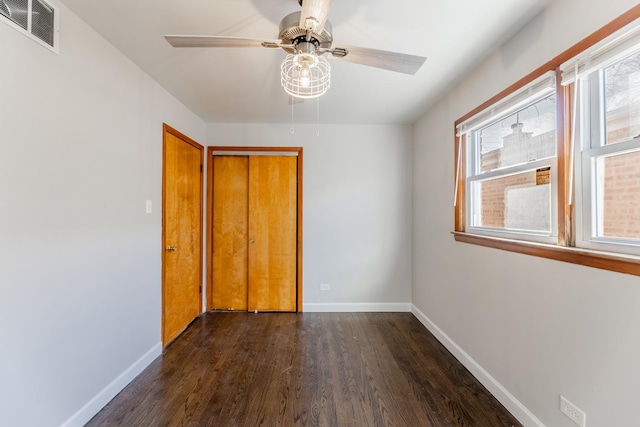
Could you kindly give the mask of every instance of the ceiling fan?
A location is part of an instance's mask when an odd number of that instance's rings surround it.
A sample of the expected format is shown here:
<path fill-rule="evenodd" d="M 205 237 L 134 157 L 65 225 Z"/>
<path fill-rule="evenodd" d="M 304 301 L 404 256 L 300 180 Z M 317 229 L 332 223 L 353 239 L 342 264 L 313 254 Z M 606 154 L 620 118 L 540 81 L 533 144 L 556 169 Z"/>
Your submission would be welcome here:
<path fill-rule="evenodd" d="M 332 26 L 327 19 L 334 0 L 297 0 L 302 7 L 301 11 L 292 13 L 284 17 L 280 24 L 278 39 L 260 39 L 222 36 L 166 35 L 165 39 L 173 46 L 179 48 L 192 47 L 250 47 L 281 48 L 289 53 L 281 66 L 281 83 L 287 93 L 298 98 L 314 98 L 326 93 L 330 84 L 330 65 L 322 55 L 329 53 L 334 57 L 354 63 L 412 75 L 416 73 L 425 61 L 425 57 L 361 47 L 343 45 L 333 46 Z"/>

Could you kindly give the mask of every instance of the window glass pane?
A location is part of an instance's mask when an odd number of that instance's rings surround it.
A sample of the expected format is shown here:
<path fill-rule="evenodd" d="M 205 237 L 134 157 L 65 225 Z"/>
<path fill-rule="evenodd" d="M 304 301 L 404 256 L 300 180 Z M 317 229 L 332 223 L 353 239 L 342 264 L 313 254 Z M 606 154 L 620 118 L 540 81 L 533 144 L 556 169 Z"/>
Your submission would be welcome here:
<path fill-rule="evenodd" d="M 556 152 L 556 103 L 555 94 L 539 101 L 476 132 L 477 151 L 480 155 L 479 164 L 479 171 L 482 172 L 524 163 L 535 160 L 555 156 Z"/>
<path fill-rule="evenodd" d="M 630 140 L 640 135 L 640 51 L 609 67 L 604 70 L 604 85 L 606 112 L 606 145 Z"/>
<path fill-rule="evenodd" d="M 551 221 L 549 172 L 548 167 L 537 171 L 529 171 L 504 177 L 475 182 L 472 189 L 475 201 L 473 205 L 472 222 L 473 226 L 498 228 L 521 231 L 551 232 Z"/>
<path fill-rule="evenodd" d="M 597 171 L 597 206 L 598 228 L 597 233 L 598 237 L 610 237 L 640 239 L 640 150 L 628 153 L 598 158 L 596 163 Z"/>

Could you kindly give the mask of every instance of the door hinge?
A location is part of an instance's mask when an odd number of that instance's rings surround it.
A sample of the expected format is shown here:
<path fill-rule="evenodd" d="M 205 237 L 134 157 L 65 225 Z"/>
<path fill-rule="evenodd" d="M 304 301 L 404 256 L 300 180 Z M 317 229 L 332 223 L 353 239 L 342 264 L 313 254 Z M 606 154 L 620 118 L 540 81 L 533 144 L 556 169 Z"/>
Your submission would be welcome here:
<path fill-rule="evenodd" d="M 201 163 L 200 167 L 200 171 L 202 174 L 203 170 L 203 166 Z"/>
<path fill-rule="evenodd" d="M 202 285 L 200 285 L 199 288 L 199 293 L 202 294 Z"/>

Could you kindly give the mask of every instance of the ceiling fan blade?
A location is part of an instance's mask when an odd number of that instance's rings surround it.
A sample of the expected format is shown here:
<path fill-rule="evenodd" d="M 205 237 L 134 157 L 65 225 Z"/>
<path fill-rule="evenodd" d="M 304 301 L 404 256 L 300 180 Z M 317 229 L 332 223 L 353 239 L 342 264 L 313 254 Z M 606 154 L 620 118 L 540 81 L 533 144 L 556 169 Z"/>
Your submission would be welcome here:
<path fill-rule="evenodd" d="M 300 27 L 304 29 L 310 29 L 317 33 L 320 33 L 324 27 L 328 17 L 329 12 L 333 4 L 333 0 L 302 0 L 302 8 L 300 16 Z"/>
<path fill-rule="evenodd" d="M 181 35 L 166 35 L 165 38 L 173 47 L 181 48 L 186 47 L 269 47 L 280 47 L 281 43 L 281 40 L 275 39 L 258 39 L 237 37 L 217 36 L 203 36 Z"/>
<path fill-rule="evenodd" d="M 349 62 L 412 75 L 418 71 L 425 61 L 426 57 L 418 56 L 362 47 L 347 46 L 343 46 L 332 50 L 333 56 L 337 57 Z M 346 49 L 346 55 L 343 53 Z"/>

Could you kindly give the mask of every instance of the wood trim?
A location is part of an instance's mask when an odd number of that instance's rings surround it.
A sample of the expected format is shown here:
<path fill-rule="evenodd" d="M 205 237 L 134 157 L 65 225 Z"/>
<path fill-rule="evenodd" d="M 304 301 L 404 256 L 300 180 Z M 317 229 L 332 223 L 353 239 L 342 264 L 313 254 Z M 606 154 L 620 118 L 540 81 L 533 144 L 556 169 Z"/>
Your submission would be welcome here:
<path fill-rule="evenodd" d="M 203 214 L 202 210 L 205 204 L 204 197 L 204 146 L 198 144 L 191 140 L 188 141 L 192 145 L 195 143 L 200 152 L 200 225 L 199 246 L 200 250 L 199 263 L 200 288 L 199 297 L 199 312 L 203 313 L 203 294 L 204 290 L 203 277 L 204 269 L 203 260 L 203 248 L 204 238 L 203 233 L 204 231 Z"/>
<path fill-rule="evenodd" d="M 601 252 L 562 246 L 541 244 L 516 240 L 504 239 L 478 235 L 467 233 L 461 233 L 453 232 L 456 241 L 524 254 L 587 266 L 602 269 L 640 276 L 640 257 L 613 254 L 608 252 Z"/>
<path fill-rule="evenodd" d="M 207 165 L 207 176 L 206 227 L 206 310 L 209 311 L 213 309 L 213 263 L 212 259 L 213 253 L 213 178 L 214 174 L 213 149 L 212 147 L 207 147 L 207 157 L 206 161 Z"/>
<path fill-rule="evenodd" d="M 303 312 L 302 270 L 303 266 L 303 151 L 303 147 L 264 147 L 244 146 L 240 147 L 232 146 L 209 146 L 207 152 L 208 159 L 207 184 L 208 189 L 207 196 L 207 255 L 207 310 L 211 310 L 213 304 L 209 297 L 213 292 L 213 277 L 212 264 L 211 260 L 213 255 L 213 214 L 212 210 L 213 190 L 213 161 L 209 161 L 215 152 L 254 152 L 258 153 L 263 152 L 293 152 L 297 153 L 297 195 L 298 199 L 297 214 L 297 254 L 296 258 L 297 262 L 297 305 L 296 312 Z"/>
<path fill-rule="evenodd" d="M 163 128 L 162 175 L 162 197 L 161 212 L 165 213 L 166 189 L 165 183 L 166 177 L 166 135 L 170 134 L 180 139 L 199 150 L 200 156 L 201 171 L 203 170 L 204 152 L 204 146 L 163 122 Z M 165 239 L 166 238 L 165 231 L 166 226 L 165 222 L 166 218 L 162 214 L 161 225 L 162 223 L 161 242 L 161 284 L 162 290 L 161 295 L 162 299 L 161 304 L 161 337 L 164 337 L 165 313 L 164 307 L 165 293 L 165 261 L 166 253 L 164 249 Z M 201 232 L 199 245 L 200 249 L 199 264 L 199 269 L 201 281 L 200 284 L 202 290 L 203 258 L 202 254 L 203 242 L 203 236 Z M 201 208 L 204 204 L 204 180 L 203 173 L 200 174 L 200 202 Z M 203 299 L 202 292 L 200 292 L 199 303 L 199 311 L 202 312 L 202 305 Z M 200 229 L 204 231 L 203 216 L 201 211 L 200 218 Z M 170 344 L 163 342 L 163 348 Z"/>
<path fill-rule="evenodd" d="M 186 142 L 199 150 L 204 153 L 204 146 L 200 144 L 194 140 L 163 122 L 163 137 L 165 133 L 169 133 Z"/>
<path fill-rule="evenodd" d="M 166 158 L 167 134 L 171 128 L 169 128 L 167 124 L 163 123 L 162 144 L 162 180 L 161 221 L 161 245 L 160 249 L 161 255 L 161 333 L 162 346 L 165 347 L 169 344 L 164 342 L 165 332 L 165 309 L 164 304 L 166 297 L 165 293 L 166 273 L 165 269 L 166 261 L 166 255 L 164 246 L 166 239 L 166 225 L 164 213 L 166 210 Z"/>
<path fill-rule="evenodd" d="M 302 255 L 303 241 L 303 208 L 302 210 L 303 202 L 303 150 L 301 146 L 298 151 L 297 168 L 298 179 L 297 188 L 297 202 L 297 249 L 297 281 L 298 285 L 297 296 L 297 312 L 300 313 L 303 311 L 302 286 L 302 279 L 303 259 Z"/>
<path fill-rule="evenodd" d="M 217 151 L 226 152 L 224 151 L 231 152 L 295 152 L 299 155 L 302 151 L 302 147 L 266 147 L 262 146 L 260 147 L 244 146 L 240 147 L 226 146 L 212 146 L 208 148 L 212 151 L 212 153 Z"/>

